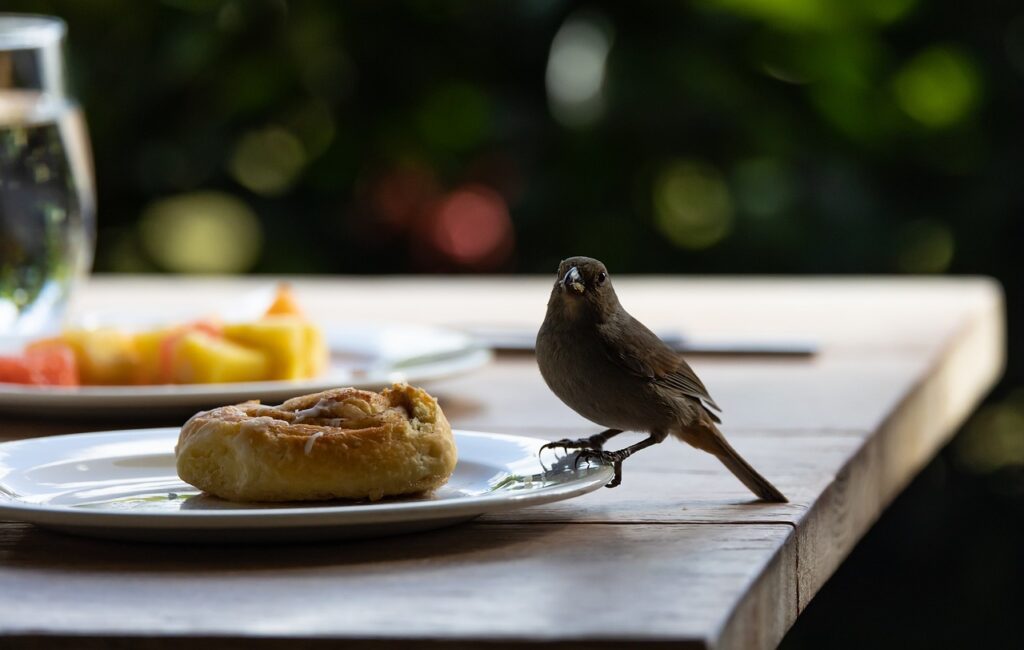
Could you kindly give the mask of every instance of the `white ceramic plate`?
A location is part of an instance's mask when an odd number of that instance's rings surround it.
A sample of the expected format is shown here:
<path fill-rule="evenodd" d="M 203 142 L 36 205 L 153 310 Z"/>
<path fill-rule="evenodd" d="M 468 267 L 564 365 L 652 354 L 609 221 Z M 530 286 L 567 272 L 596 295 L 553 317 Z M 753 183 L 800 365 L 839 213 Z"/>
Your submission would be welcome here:
<path fill-rule="evenodd" d="M 46 387 L 0 383 L 0 411 L 33 416 L 99 416 L 108 418 L 179 413 L 253 399 L 273 404 L 295 396 L 342 386 L 377 389 L 397 381 L 418 383 L 466 372 L 486 364 L 491 359 L 492 353 L 464 333 L 444 328 L 414 325 L 362 323 L 328 328 L 324 331 L 332 354 L 328 372 L 311 380 L 179 385 L 125 386 Z M 6 348 L 14 348 L 21 343 L 7 340 Z"/>
<path fill-rule="evenodd" d="M 175 427 L 54 436 L 0 444 L 0 519 L 19 520 L 70 533 L 107 538 L 168 542 L 249 541 L 303 540 L 375 536 L 429 529 L 469 520 L 480 515 L 571 498 L 597 489 L 611 480 L 611 466 L 583 466 L 574 470 L 568 456 L 554 468 L 545 471 L 538 459 L 539 439 L 477 432 L 455 431 L 459 462 L 448 484 L 429 496 L 367 503 L 340 502 L 273 504 L 239 504 L 204 495 L 177 477 L 173 450 L 179 432 Z"/>

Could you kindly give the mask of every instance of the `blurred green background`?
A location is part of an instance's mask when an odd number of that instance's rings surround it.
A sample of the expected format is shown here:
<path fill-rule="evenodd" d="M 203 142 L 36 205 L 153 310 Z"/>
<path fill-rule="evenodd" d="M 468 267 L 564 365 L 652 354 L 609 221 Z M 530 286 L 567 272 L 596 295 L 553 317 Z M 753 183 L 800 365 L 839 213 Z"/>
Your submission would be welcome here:
<path fill-rule="evenodd" d="M 89 120 L 99 184 L 97 271 L 318 273 L 549 272 L 570 253 L 597 256 L 618 272 L 988 274 L 1001 279 L 1007 291 L 1011 339 L 1007 379 L 956 440 L 896 503 L 797 623 L 784 647 L 955 647 L 1019 643 L 1015 620 L 1024 602 L 1024 364 L 1019 351 L 1024 145 L 1024 6 L 1017 2 L 926 2 L 918 0 L 707 0 L 695 2 L 370 2 L 198 0 L 6 1 L 4 10 L 57 14 L 68 20 L 70 78 Z"/>

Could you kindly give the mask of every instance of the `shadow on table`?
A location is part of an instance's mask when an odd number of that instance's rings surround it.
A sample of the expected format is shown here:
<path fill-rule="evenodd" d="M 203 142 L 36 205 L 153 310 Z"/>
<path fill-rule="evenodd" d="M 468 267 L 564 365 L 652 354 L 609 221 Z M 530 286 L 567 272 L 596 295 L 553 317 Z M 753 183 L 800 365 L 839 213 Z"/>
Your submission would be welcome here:
<path fill-rule="evenodd" d="M 471 522 L 442 529 L 377 538 L 341 540 L 330 542 L 305 542 L 251 545 L 239 544 L 186 544 L 136 543 L 101 540 L 53 532 L 27 524 L 0 523 L 0 564 L 9 567 L 101 572 L 176 572 L 180 571 L 225 572 L 272 570 L 316 567 L 368 565 L 382 563 L 411 563 L 468 557 L 500 551 L 508 553 L 516 546 L 526 544 L 543 546 L 545 538 L 564 528 L 565 524 L 528 525 L 524 526 Z"/>

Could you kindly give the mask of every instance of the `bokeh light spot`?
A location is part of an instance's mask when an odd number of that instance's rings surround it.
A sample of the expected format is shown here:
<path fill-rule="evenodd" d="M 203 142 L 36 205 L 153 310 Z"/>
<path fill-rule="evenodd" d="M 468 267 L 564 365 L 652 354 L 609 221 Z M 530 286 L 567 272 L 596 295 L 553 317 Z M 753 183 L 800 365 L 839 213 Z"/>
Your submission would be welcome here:
<path fill-rule="evenodd" d="M 705 0 L 711 5 L 735 14 L 761 20 L 778 28 L 796 31 L 828 29 L 834 27 L 844 19 L 843 12 L 836 9 L 829 0 Z"/>
<path fill-rule="evenodd" d="M 911 118 L 928 127 L 935 128 L 948 127 L 961 121 L 968 116 L 978 101 L 980 89 L 980 83 L 974 64 L 962 53 L 951 47 L 935 46 L 920 53 L 904 65 L 894 78 L 893 87 L 897 103 Z"/>
<path fill-rule="evenodd" d="M 839 31 L 860 23 L 890 24 L 902 19 L 914 8 L 918 0 L 858 0 L 852 3 L 845 0 L 704 0 L 704 3 L 735 14 L 759 20 L 776 28 L 794 32 Z"/>
<path fill-rule="evenodd" d="M 728 235 L 732 227 L 733 215 L 732 203 L 727 185 L 718 170 L 711 166 L 693 161 L 676 161 L 665 167 L 656 177 L 653 188 L 653 200 L 657 228 L 674 244 L 685 249 L 703 249 L 713 246 Z"/>
<path fill-rule="evenodd" d="M 221 6 L 217 13 L 217 24 L 218 28 L 226 32 L 236 32 L 244 26 L 245 19 L 238 1 L 228 1 Z"/>
<path fill-rule="evenodd" d="M 947 270 L 954 256 L 955 242 L 952 232 L 946 225 L 932 220 L 918 220 L 905 225 L 899 234 L 899 249 L 897 255 L 897 265 L 900 270 L 909 273 L 939 273 Z"/>
<path fill-rule="evenodd" d="M 600 118 L 605 109 L 604 88 L 608 56 L 612 45 L 613 31 L 608 21 L 602 15 L 591 13 L 582 13 L 570 17 L 561 27 L 552 41 L 546 72 L 546 85 L 551 110 L 556 119 L 566 126 L 579 127 L 590 125 Z"/>
<path fill-rule="evenodd" d="M 870 17 L 880 24 L 889 24 L 897 22 L 909 14 L 917 6 L 917 0 L 858 0 L 854 5 L 865 15 Z"/>
<path fill-rule="evenodd" d="M 311 160 L 322 154 L 329 146 L 335 137 L 336 131 L 334 119 L 327 104 L 321 101 L 313 100 L 293 111 L 287 120 L 288 128 L 287 134 L 293 134 L 300 140 L 306 160 Z"/>
<path fill-rule="evenodd" d="M 988 474 L 1009 466 L 1024 466 L 1024 390 L 1017 389 L 1004 400 L 984 406 L 969 421 L 962 435 L 958 437 L 954 446 L 957 459 L 970 470 L 980 474 Z"/>
<path fill-rule="evenodd" d="M 246 204 L 233 195 L 217 192 L 198 192 L 174 196 L 156 201 L 146 208 L 139 223 L 141 241 L 146 252 L 160 267 L 170 271 L 188 273 L 234 273 L 248 271 L 259 257 L 263 237 L 260 224 L 256 216 Z"/>
<path fill-rule="evenodd" d="M 766 218 L 778 215 L 789 209 L 795 199 L 795 184 L 793 176 L 787 167 L 779 160 L 772 158 L 756 158 L 743 161 L 737 165 L 733 174 L 733 185 L 735 189 L 736 201 L 740 210 L 755 217 Z"/>
<path fill-rule="evenodd" d="M 421 135 L 426 141 L 441 148 L 459 151 L 469 149 L 477 145 L 488 135 L 491 125 L 491 106 L 488 98 L 480 89 L 465 83 L 456 82 L 443 85 L 428 96 L 417 115 L 417 125 Z"/>
<path fill-rule="evenodd" d="M 478 270 L 487 270 L 496 268 L 506 261 L 514 248 L 514 238 L 511 221 L 505 201 L 497 192 L 481 185 L 469 185 L 448 193 L 436 206 L 429 219 L 428 238 L 431 245 L 449 261 Z"/>
<path fill-rule="evenodd" d="M 399 164 L 374 180 L 369 188 L 369 201 L 375 217 L 385 225 L 396 231 L 403 231 L 419 217 L 423 214 L 426 206 L 434 202 L 440 191 L 438 182 L 432 169 L 418 162 L 410 161 Z"/>
<path fill-rule="evenodd" d="M 339 31 L 339 24 L 329 5 L 303 2 L 301 6 L 284 6 L 288 18 L 285 24 L 291 60 L 310 95 L 334 103 L 348 96 L 353 89 L 357 70 L 349 55 L 342 45 L 346 40 Z"/>
<path fill-rule="evenodd" d="M 271 127 L 266 129 L 247 133 L 237 143 L 229 164 L 229 170 L 233 178 L 246 188 L 257 194 L 268 196 L 280 195 L 289 189 L 294 183 L 306 162 L 305 151 L 299 139 L 287 130 L 277 127 Z"/>

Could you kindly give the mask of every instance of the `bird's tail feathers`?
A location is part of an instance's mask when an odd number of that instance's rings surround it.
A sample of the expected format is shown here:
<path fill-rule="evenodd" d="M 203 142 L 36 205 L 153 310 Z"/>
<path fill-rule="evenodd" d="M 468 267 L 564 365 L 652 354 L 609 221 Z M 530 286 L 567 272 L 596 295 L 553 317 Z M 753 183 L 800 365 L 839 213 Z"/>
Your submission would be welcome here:
<path fill-rule="evenodd" d="M 714 455 L 749 489 L 763 501 L 778 503 L 787 503 L 788 499 L 775 487 L 746 461 L 741 456 L 728 442 L 717 428 L 707 422 L 709 426 L 703 427 L 700 436 L 684 436 L 684 440 L 697 447 Z"/>

